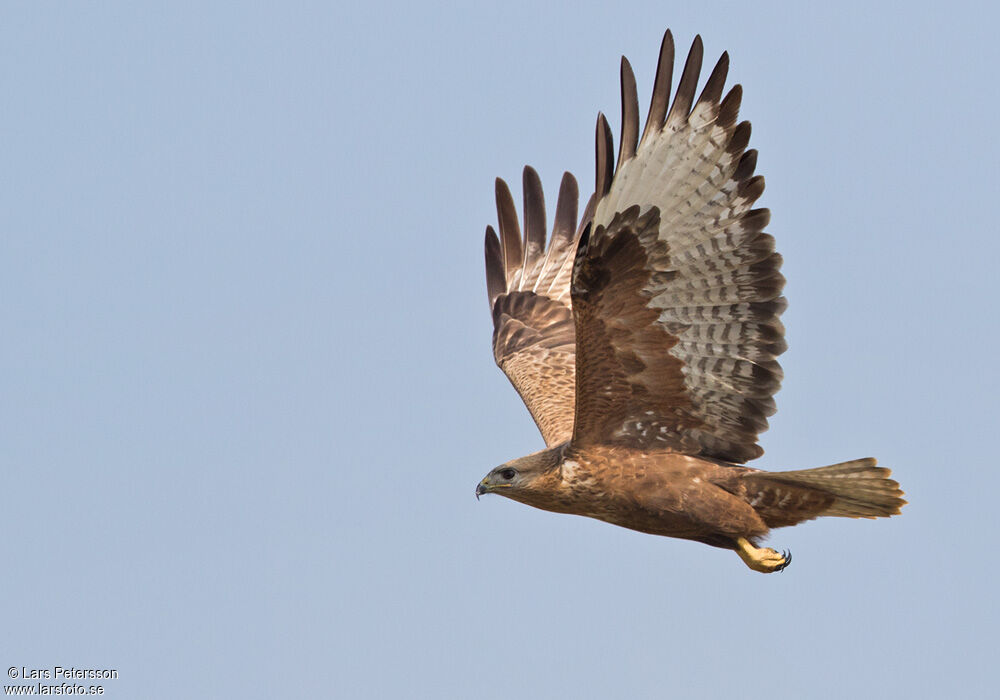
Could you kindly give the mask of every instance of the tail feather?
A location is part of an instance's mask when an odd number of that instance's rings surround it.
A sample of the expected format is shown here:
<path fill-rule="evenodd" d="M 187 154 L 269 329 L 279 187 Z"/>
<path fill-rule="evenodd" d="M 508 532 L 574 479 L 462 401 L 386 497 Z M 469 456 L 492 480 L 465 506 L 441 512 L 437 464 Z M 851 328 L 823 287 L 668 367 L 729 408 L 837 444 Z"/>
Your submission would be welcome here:
<path fill-rule="evenodd" d="M 896 481 L 890 478 L 891 470 L 876 466 L 875 458 L 865 458 L 818 468 L 784 472 L 758 473 L 758 477 L 766 475 L 766 479 L 791 485 L 808 487 L 832 496 L 832 501 L 814 516 L 834 516 L 858 518 L 869 518 L 886 517 L 898 514 L 905 503 L 904 494 Z"/>
<path fill-rule="evenodd" d="M 897 482 L 890 478 L 890 469 L 876 467 L 876 459 L 868 458 L 817 468 L 783 472 L 773 472 L 750 470 L 742 473 L 735 481 L 723 486 L 752 506 L 769 528 L 784 527 L 822 516 L 834 516 L 856 518 L 875 518 L 896 515 L 906 502 Z"/>

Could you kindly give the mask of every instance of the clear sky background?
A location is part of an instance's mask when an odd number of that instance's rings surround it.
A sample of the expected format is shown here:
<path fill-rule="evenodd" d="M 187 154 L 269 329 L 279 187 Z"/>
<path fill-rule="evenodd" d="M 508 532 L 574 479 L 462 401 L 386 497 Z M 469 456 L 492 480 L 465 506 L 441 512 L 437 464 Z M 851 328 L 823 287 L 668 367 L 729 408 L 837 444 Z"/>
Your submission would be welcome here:
<path fill-rule="evenodd" d="M 601 2 L 553 4 L 513 1 L 498 3 L 5 3 L 0 11 L 0 463 L 4 493 L 0 510 L 0 667 L 118 668 L 106 697 L 717 698 L 984 697 L 995 691 L 997 612 L 998 261 L 997 14 L 966 4 Z M 518 193 L 522 165 L 533 164 L 552 199 L 565 169 L 593 189 L 593 122 L 599 109 L 619 124 L 618 56 L 631 57 L 645 114 L 661 34 L 670 26 L 683 53 L 696 32 L 704 35 L 707 64 L 728 49 L 768 188 L 764 195 L 788 280 L 786 378 L 758 467 L 801 468 L 872 455 L 894 470 L 911 503 L 897 519 L 874 521 L 828 519 L 773 533 L 772 545 L 793 550 L 796 562 L 780 576 L 752 573 L 732 553 L 535 510 L 497 497 L 475 501 L 473 488 L 489 468 L 543 445 L 532 421 L 492 359 L 482 257 L 483 229 L 494 220 L 493 177 L 504 176 Z"/>

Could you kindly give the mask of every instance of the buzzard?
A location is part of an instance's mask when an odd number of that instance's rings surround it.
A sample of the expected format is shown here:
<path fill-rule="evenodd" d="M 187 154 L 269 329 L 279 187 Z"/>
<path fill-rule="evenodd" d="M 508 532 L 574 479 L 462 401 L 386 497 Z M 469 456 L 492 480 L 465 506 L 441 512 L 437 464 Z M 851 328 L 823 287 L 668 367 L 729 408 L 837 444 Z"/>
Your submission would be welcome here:
<path fill-rule="evenodd" d="M 523 234 L 510 190 L 503 180 L 495 181 L 499 234 L 487 226 L 485 244 L 487 287 L 493 322 L 493 356 L 524 401 L 548 448 L 494 468 L 477 485 L 476 496 L 493 493 L 545 510 L 587 516 L 641 532 L 692 540 L 735 551 L 752 570 L 767 573 L 784 570 L 792 556 L 758 545 L 770 530 L 822 516 L 869 518 L 897 515 L 905 502 L 898 483 L 870 457 L 814 469 L 768 472 L 742 465 L 763 453 L 756 440 L 775 411 L 774 395 L 783 376 L 777 358 L 786 348 L 780 316 L 785 307 L 781 258 L 767 232 L 769 211 L 752 206 L 764 191 L 764 178 L 754 174 L 758 152 L 747 149 L 751 125 L 737 119 L 743 89 L 737 84 L 722 97 L 729 59 L 724 52 L 695 100 L 703 54 L 701 37 L 695 37 L 671 103 L 674 43 L 669 29 L 663 37 L 649 112 L 641 135 L 635 77 L 626 58 L 621 61 L 622 129 L 617 159 L 607 119 L 599 113 L 596 134 L 596 187 L 577 225 L 578 185 L 570 173 L 563 175 L 551 235 L 547 240 L 545 206 L 538 174 L 528 166 L 523 172 Z"/>

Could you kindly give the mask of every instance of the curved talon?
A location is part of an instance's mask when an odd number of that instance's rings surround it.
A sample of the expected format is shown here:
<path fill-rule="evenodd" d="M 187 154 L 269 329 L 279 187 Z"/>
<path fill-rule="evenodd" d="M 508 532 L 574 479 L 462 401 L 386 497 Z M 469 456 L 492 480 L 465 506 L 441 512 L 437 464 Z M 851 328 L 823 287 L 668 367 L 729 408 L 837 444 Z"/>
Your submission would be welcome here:
<path fill-rule="evenodd" d="M 782 557 L 785 561 L 777 567 L 776 567 L 775 571 L 779 572 L 782 571 L 789 566 L 792 560 L 792 555 L 790 551 L 782 551 Z"/>

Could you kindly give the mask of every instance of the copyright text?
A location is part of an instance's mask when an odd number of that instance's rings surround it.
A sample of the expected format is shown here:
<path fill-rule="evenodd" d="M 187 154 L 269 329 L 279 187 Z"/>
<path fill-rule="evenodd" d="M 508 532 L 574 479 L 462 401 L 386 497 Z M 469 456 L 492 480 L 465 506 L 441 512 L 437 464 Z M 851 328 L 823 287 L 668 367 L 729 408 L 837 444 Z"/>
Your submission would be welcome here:
<path fill-rule="evenodd" d="M 48 668 L 32 668 L 21 666 L 10 666 L 7 671 L 8 679 L 32 682 L 15 685 L 3 685 L 3 691 L 5 696 L 50 696 L 55 695 L 98 696 L 104 695 L 105 685 L 91 684 L 84 685 L 73 681 L 113 680 L 119 678 L 119 670 L 111 668 L 83 668 L 56 666 Z M 50 683 L 45 681 L 55 681 Z"/>

